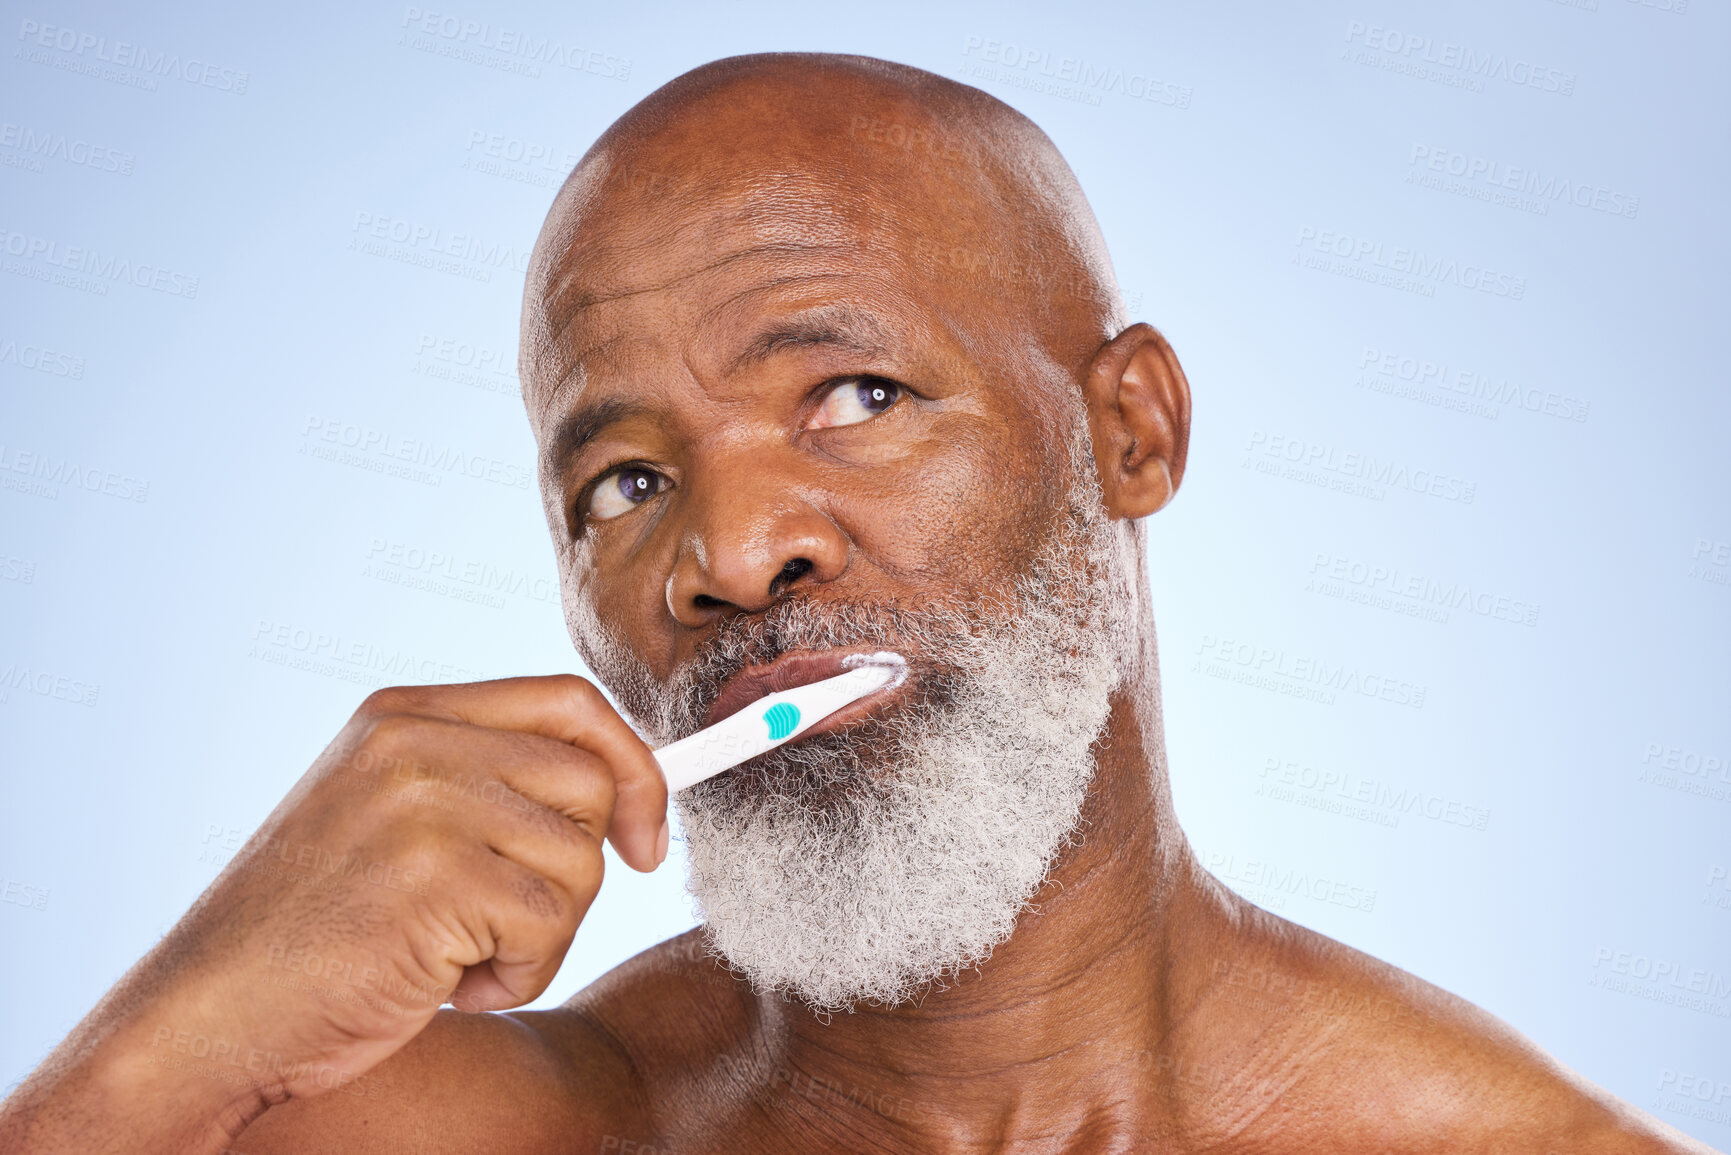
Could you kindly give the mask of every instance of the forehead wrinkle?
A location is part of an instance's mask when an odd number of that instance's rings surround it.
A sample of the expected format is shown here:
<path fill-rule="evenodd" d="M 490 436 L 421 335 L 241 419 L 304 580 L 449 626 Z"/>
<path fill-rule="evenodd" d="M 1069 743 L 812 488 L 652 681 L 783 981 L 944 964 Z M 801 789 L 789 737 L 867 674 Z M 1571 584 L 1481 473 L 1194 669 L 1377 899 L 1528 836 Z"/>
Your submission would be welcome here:
<path fill-rule="evenodd" d="M 809 304 L 759 322 L 755 331 L 727 365 L 723 375 L 732 376 L 771 357 L 784 349 L 829 346 L 845 349 L 869 357 L 884 357 L 890 353 L 891 338 L 877 314 L 853 301 L 843 300 Z M 752 297 L 791 287 L 809 286 L 831 281 L 851 282 L 859 280 L 858 273 L 826 272 L 785 276 L 759 285 L 746 287 L 710 308 L 698 319 L 697 330 L 726 326 L 724 314 L 739 307 Z"/>
<path fill-rule="evenodd" d="M 567 396 L 573 393 L 580 397 L 589 384 L 588 360 L 614 346 L 624 343 L 628 338 L 626 334 L 615 334 L 587 348 L 579 355 L 571 360 L 568 366 L 552 384 L 539 392 L 540 402 L 535 415 L 537 419 L 535 429 L 538 436 L 553 412 Z"/>
<path fill-rule="evenodd" d="M 697 278 L 722 271 L 735 263 L 760 257 L 802 255 L 846 252 L 848 246 L 779 241 L 751 246 L 728 254 L 654 284 L 578 296 L 571 303 L 557 300 L 566 290 L 577 287 L 584 268 L 594 263 L 623 260 L 629 266 L 631 257 L 645 246 L 616 246 L 602 249 L 593 260 L 577 257 L 575 245 L 567 252 L 564 271 L 558 275 L 553 285 L 542 297 L 542 315 L 550 330 L 549 341 L 554 358 L 561 360 L 558 353 L 574 327 L 583 323 L 589 310 L 644 296 L 668 291 Z M 594 350 L 624 338 L 627 334 L 619 334 L 571 359 L 549 391 L 549 402 L 560 393 L 571 375 Z M 569 304 L 569 313 L 559 318 L 560 305 Z"/>
<path fill-rule="evenodd" d="M 683 283 L 705 275 L 723 270 L 734 263 L 762 256 L 786 256 L 845 251 L 846 245 L 834 244 L 775 241 L 755 245 L 726 254 L 699 266 L 654 284 L 580 295 L 568 303 L 569 314 L 560 320 L 555 327 L 555 340 L 590 308 L 647 294 L 668 291 Z M 630 268 L 630 255 L 646 246 L 607 246 L 583 259 L 575 257 L 575 247 L 567 254 L 566 269 L 558 275 L 543 297 L 544 307 L 550 314 L 566 302 L 558 299 L 569 289 L 577 286 L 585 264 L 624 261 Z"/>
<path fill-rule="evenodd" d="M 768 359 L 783 350 L 826 346 L 844 349 L 869 358 L 884 357 L 888 350 L 871 315 L 845 304 L 833 306 L 820 306 L 793 318 L 773 324 L 754 337 L 734 360 L 728 371 L 730 375 Z"/>

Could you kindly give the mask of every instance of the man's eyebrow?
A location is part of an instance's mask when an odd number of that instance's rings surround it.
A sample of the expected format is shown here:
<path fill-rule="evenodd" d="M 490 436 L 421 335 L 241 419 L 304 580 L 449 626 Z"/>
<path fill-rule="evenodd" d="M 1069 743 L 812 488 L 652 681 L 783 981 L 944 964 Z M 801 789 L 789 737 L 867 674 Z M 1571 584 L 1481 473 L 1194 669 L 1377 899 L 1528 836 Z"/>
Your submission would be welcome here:
<path fill-rule="evenodd" d="M 888 353 L 889 341 L 882 324 L 871 314 L 849 305 L 825 306 L 773 324 L 756 335 L 734 359 L 730 374 L 788 348 L 836 347 L 870 357 L 880 357 Z M 648 406 L 615 396 L 577 407 L 559 421 L 550 445 L 550 458 L 555 471 L 562 471 L 585 446 L 609 426 L 622 421 L 651 415 Z"/>
<path fill-rule="evenodd" d="M 831 306 L 813 310 L 784 321 L 777 322 L 754 337 L 735 358 L 728 372 L 733 373 L 763 360 L 784 349 L 826 346 L 839 348 L 867 356 L 881 356 L 887 353 L 890 343 L 883 327 L 873 315 L 850 306 Z"/>
<path fill-rule="evenodd" d="M 649 408 L 636 402 L 616 397 L 599 400 L 586 405 L 580 405 L 560 420 L 551 443 L 550 456 L 555 473 L 564 470 L 569 462 L 591 441 L 610 425 L 629 419 L 645 416 Z"/>

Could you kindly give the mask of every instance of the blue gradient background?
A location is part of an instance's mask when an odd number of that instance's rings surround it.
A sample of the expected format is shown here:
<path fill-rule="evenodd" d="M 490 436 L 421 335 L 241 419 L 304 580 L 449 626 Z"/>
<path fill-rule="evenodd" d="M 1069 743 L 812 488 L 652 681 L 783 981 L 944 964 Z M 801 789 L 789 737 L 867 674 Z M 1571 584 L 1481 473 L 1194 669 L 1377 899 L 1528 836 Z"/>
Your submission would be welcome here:
<path fill-rule="evenodd" d="M 878 4 L 845 12 L 753 2 L 623 12 L 618 5 L 300 5 L 240 13 L 227 6 L 12 5 L 0 27 L 0 684 L 0 1087 L 15 1083 L 176 919 L 347 718 L 375 676 L 343 661 L 296 669 L 295 629 L 454 678 L 580 670 L 561 622 L 550 547 L 532 481 L 532 446 L 513 378 L 522 265 L 563 170 L 615 116 L 664 80 L 715 56 L 777 48 L 865 52 L 970 80 L 1022 109 L 1054 137 L 1093 200 L 1134 314 L 1163 328 L 1184 361 L 1195 393 L 1195 426 L 1184 492 L 1149 527 L 1174 786 L 1181 819 L 1206 861 L 1253 899 L 1485 1005 L 1592 1079 L 1714 1145 L 1731 1146 L 1731 1089 L 1715 1103 L 1677 1093 L 1683 1077 L 1731 1087 L 1731 551 L 1725 374 L 1728 16 L 1718 3 L 1622 0 L 1093 6 Z M 544 1006 L 693 920 L 677 855 L 653 877 L 615 867 Z M 1487 158 L 1639 201 L 1632 218 L 1551 200 L 1540 213 L 1421 184 L 1423 149 Z M 1480 416 L 1387 390 L 1369 349 L 1587 402 L 1581 422 L 1505 403 Z M 1530 626 L 1456 607 L 1441 622 L 1345 596 L 1363 585 L 1317 586 L 1337 558 L 1539 607 Z M 1385 485 L 1379 500 L 1280 475 L 1273 439 L 1442 473 L 1474 485 L 1470 504 Z M 1358 279 L 1314 244 L 1326 232 L 1522 278 L 1519 301 L 1432 278 L 1427 295 Z M 459 450 L 507 483 L 445 472 L 436 485 L 315 457 L 318 421 Z M 1428 78 L 1365 57 L 1370 25 L 1572 77 L 1568 95 L 1441 66 Z M 31 30 L 49 25 L 247 74 L 242 95 L 173 76 L 93 75 L 95 49 L 42 47 Z M 199 278 L 195 299 L 114 281 L 67 287 L 31 248 L 36 239 Z M 1422 709 L 1340 690 L 1331 704 L 1293 695 L 1300 657 L 1424 687 Z M 460 27 L 481 19 L 598 54 L 526 75 Z M 471 238 L 496 258 L 424 268 L 427 245 L 361 244 L 382 218 Z M 30 477 L 25 452 L 149 484 L 142 503 Z M 25 132 L 130 154 L 130 173 L 107 172 L 26 147 Z M 1068 57 L 1124 78 L 1108 91 L 1042 80 Z M 77 379 L 29 366 L 44 346 L 83 363 Z M 1154 78 L 1179 106 L 1130 97 L 1132 77 Z M 488 157 L 490 139 L 551 158 L 530 164 Z M 1372 798 L 1348 808 L 1323 773 Z M 425 33 L 411 10 L 455 18 Z"/>

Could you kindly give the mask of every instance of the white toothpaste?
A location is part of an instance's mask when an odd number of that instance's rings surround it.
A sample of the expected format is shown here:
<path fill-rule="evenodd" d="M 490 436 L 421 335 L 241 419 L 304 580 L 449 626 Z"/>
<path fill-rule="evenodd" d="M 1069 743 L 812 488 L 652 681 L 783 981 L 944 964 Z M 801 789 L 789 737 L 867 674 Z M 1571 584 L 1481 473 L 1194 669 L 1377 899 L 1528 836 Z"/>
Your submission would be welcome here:
<path fill-rule="evenodd" d="M 654 752 L 671 792 L 685 789 L 794 739 L 815 724 L 870 693 L 901 682 L 907 673 L 906 661 L 898 654 L 882 652 L 851 656 L 843 661 L 847 672 L 824 680 L 767 695 L 723 720 Z"/>

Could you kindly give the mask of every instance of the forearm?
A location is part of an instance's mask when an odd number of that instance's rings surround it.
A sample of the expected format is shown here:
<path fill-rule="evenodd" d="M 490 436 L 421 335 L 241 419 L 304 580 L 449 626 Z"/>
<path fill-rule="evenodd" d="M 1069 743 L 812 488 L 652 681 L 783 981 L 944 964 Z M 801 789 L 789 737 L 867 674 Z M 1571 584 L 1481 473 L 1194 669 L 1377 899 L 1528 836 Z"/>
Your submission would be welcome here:
<path fill-rule="evenodd" d="M 217 1040 L 191 1027 L 178 1030 L 165 1020 L 152 1027 L 147 1019 L 124 1023 L 105 1022 L 99 1006 L 0 1107 L 0 1153 L 105 1155 L 110 1152 L 217 1153 L 229 1145 L 229 1140 L 281 1096 L 259 1072 L 246 1070 L 243 1050 L 238 1068 L 230 1061 L 237 1048 L 226 1046 L 217 1054 Z"/>

